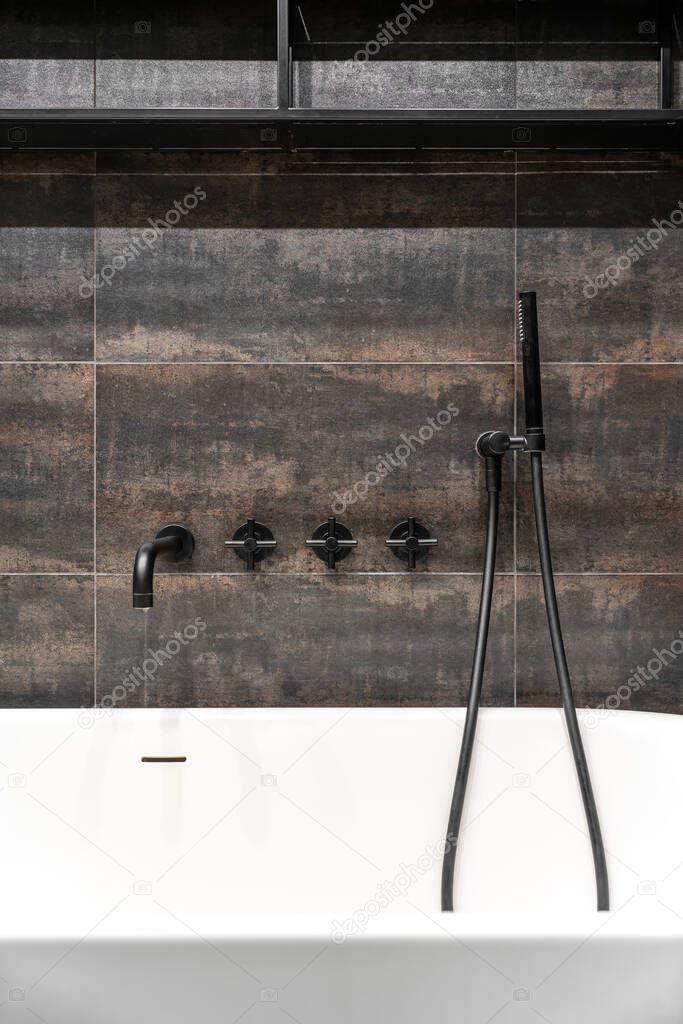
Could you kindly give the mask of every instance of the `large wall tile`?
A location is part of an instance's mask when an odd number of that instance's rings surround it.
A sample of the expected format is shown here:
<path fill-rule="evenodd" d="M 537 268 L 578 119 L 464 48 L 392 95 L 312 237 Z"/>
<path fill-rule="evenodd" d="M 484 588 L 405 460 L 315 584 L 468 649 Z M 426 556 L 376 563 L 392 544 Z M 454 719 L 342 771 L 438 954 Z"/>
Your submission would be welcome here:
<path fill-rule="evenodd" d="M 43 576 L 0 576 L 0 598 L 2 605 L 0 620 L 0 707 L 65 707 L 92 706 L 94 701 L 94 642 L 93 577 Z"/>
<path fill-rule="evenodd" d="M 596 708 L 607 703 L 607 708 L 676 713 L 683 714 L 683 633 L 680 613 L 683 602 L 683 576 L 577 576 L 559 576 L 556 583 L 569 663 L 577 705 Z M 536 576 L 519 576 L 517 582 L 518 675 L 517 698 L 521 705 L 554 706 L 560 703 L 546 624 L 541 581 Z"/>
<path fill-rule="evenodd" d="M 401 50 L 400 60 L 375 60 L 359 59 L 356 54 L 365 52 L 362 45 L 354 50 L 355 43 L 340 59 L 298 61 L 294 73 L 294 98 L 296 106 L 351 109 L 412 109 L 425 108 L 502 109 L 514 107 L 515 89 L 515 65 L 512 52 L 506 47 L 466 47 L 452 48 L 453 53 L 439 54 L 439 59 L 411 59 L 405 49 Z M 388 57 L 395 55 L 387 50 Z"/>
<path fill-rule="evenodd" d="M 0 98 L 2 107 L 11 109 L 24 108 L 85 108 L 93 106 L 94 86 L 93 63 L 89 61 L 71 60 L 59 60 L 5 59 L 0 61 Z"/>
<path fill-rule="evenodd" d="M 0 176 L 0 300 L 3 311 L 3 328 L 0 346 L 0 360 L 92 360 L 94 325 L 92 289 L 90 283 L 94 261 L 94 189 L 92 176 L 38 174 Z"/>
<path fill-rule="evenodd" d="M 683 570 L 682 469 L 682 407 L 683 368 L 676 366 L 561 366 L 543 367 L 544 404 L 548 442 L 545 471 L 550 526 L 556 570 L 569 572 L 679 572 Z M 538 564 L 531 507 L 528 458 L 518 456 L 517 493 L 518 527 L 517 534 L 518 570 L 537 571 Z"/>
<path fill-rule="evenodd" d="M 680 360 L 683 355 L 683 293 L 678 276 L 683 255 L 683 230 L 678 220 L 683 218 L 683 167 L 677 159 L 653 157 L 626 162 L 613 157 L 597 161 L 590 157 L 526 158 L 520 164 L 519 190 L 518 277 L 520 287 L 538 290 L 544 358 L 559 361 L 599 361 Z"/>
<path fill-rule="evenodd" d="M 264 567 L 269 571 L 319 571 L 322 563 L 303 546 L 307 535 L 335 511 L 361 541 L 357 551 L 341 564 L 340 571 L 394 570 L 399 565 L 383 543 L 392 526 L 410 513 L 422 518 L 440 542 L 428 565 L 435 571 L 478 571 L 481 562 L 485 500 L 482 465 L 474 451 L 475 438 L 491 424 L 512 422 L 512 367 L 459 365 L 441 366 L 256 366 L 224 365 L 108 366 L 98 367 L 98 567 L 107 571 L 129 571 L 136 546 L 170 521 L 191 527 L 198 541 L 193 564 L 183 571 L 237 570 L 235 554 L 223 550 L 223 541 L 252 513 L 274 531 L 280 548 Z M 511 567 L 511 464 L 507 461 L 501 545 L 501 568 Z M 406 462 L 385 472 L 383 480 L 372 476 L 365 497 L 346 502 L 340 498 L 373 473 L 385 452 Z M 428 423 L 441 412 L 444 425 L 434 430 Z M 423 427 L 423 441 L 409 439 Z M 459 410 L 451 420 L 450 402 Z"/>
<path fill-rule="evenodd" d="M 299 174 L 275 161 L 270 174 L 241 173 L 237 163 L 234 175 L 178 176 L 112 175 L 98 181 L 98 269 L 107 267 L 138 238 L 140 254 L 97 291 L 98 357 L 108 360 L 383 361 L 510 360 L 514 311 L 510 298 L 514 283 L 514 179 L 497 160 L 487 172 L 481 158 L 473 165 L 457 162 L 450 173 L 413 165 L 407 171 L 322 163 Z M 141 234 L 198 187 L 207 195 L 176 227 L 161 230 L 148 249 Z"/>
<path fill-rule="evenodd" d="M 424 0 L 423 4 L 407 4 L 410 24 L 403 18 L 393 34 L 404 43 L 460 43 L 515 42 L 516 5 L 514 0 L 471 0 L 466 4 L 441 4 L 433 0 Z M 296 7 L 296 15 L 292 21 L 293 40 L 303 48 L 305 44 L 343 44 L 352 41 L 360 43 L 375 39 L 382 24 L 395 22 L 404 9 L 393 0 L 347 0 L 343 5 L 321 3 L 317 0 L 301 0 Z"/>
<path fill-rule="evenodd" d="M 186 60 L 162 61 L 138 60 L 98 60 L 96 65 L 97 81 L 97 106 L 104 108 L 266 108 L 275 106 L 277 70 L 275 62 Z"/>
<path fill-rule="evenodd" d="M 201 0 L 190 7 L 185 3 L 173 2 L 157 5 L 150 11 L 141 9 L 138 3 L 127 0 L 123 3 L 105 0 L 97 6 L 97 26 L 98 56 L 96 74 L 98 107 L 270 107 L 276 104 L 276 5 L 274 0 L 257 0 L 248 6 L 227 8 L 214 0 Z"/>
<path fill-rule="evenodd" d="M 59 4 L 49 3 L 44 0 L 5 0 L 2 7 L 2 30 L 0 34 L 0 106 L 8 108 L 41 107 L 55 108 L 92 107 L 94 102 L 94 60 L 93 0 L 65 0 Z"/>
<path fill-rule="evenodd" d="M 129 577 L 98 577 L 98 704 L 113 702 L 141 706 L 201 706 L 450 705 L 463 703 L 468 683 L 480 585 L 478 576 L 367 576 L 307 577 L 288 576 L 160 578 L 155 608 L 144 615 L 130 607 Z M 512 699 L 512 578 L 500 577 L 496 588 L 493 612 L 496 626 L 492 633 L 483 700 L 485 704 L 509 704 Z"/>
<path fill-rule="evenodd" d="M 573 47 L 552 44 L 535 46 L 521 45 L 517 48 L 516 97 L 518 109 L 597 109 L 628 108 L 645 109 L 658 107 L 658 48 L 653 45 L 642 47 L 606 48 L 593 46 Z"/>
<path fill-rule="evenodd" d="M 658 0 L 594 0 L 590 3 L 579 3 L 572 5 L 560 5 L 554 0 L 533 0 L 533 3 L 518 3 L 517 8 L 518 38 L 520 42 L 568 42 L 589 43 L 609 49 L 615 44 L 646 42 L 656 37 L 656 24 L 659 13 Z"/>
<path fill-rule="evenodd" d="M 0 550 L 0 572 L 64 572 L 93 569 L 93 366 L 81 364 L 41 365 L 0 365 L 0 448 L 4 454 L 0 466 L 0 512 L 3 528 Z"/>

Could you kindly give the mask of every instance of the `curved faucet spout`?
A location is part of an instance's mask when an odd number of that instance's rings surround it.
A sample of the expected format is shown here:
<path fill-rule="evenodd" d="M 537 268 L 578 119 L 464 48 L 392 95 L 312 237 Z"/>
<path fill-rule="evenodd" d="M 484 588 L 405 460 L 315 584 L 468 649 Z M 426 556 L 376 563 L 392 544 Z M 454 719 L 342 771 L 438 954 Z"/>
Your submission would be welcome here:
<path fill-rule="evenodd" d="M 154 570 L 157 557 L 162 556 L 173 562 L 181 562 L 191 558 L 194 547 L 194 539 L 190 531 L 180 526 L 169 526 L 160 531 L 153 541 L 144 542 L 138 549 L 136 554 L 133 573 L 133 608 L 147 609 L 153 607 L 153 590 Z"/>

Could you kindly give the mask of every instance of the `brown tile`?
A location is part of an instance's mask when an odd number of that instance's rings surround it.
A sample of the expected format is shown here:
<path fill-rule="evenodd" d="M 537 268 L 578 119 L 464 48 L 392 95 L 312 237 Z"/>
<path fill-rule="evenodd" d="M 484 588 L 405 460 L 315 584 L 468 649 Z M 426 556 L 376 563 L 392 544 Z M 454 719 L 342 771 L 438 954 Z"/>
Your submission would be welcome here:
<path fill-rule="evenodd" d="M 509 298 L 514 286 L 514 179 L 499 162 L 488 166 L 479 160 L 438 173 L 391 165 L 390 172 L 357 170 L 355 165 L 323 163 L 300 172 L 166 175 L 114 174 L 98 178 L 98 272 L 137 247 L 139 254 L 97 289 L 98 358 L 108 361 L 427 361 L 510 360 L 514 312 Z M 190 195 L 192 208 L 175 228 L 161 228 L 154 239 L 149 221 L 158 222 Z M 206 196 L 195 206 L 194 189 Z"/>
<path fill-rule="evenodd" d="M 596 164 L 589 159 L 556 159 L 522 163 L 519 184 L 518 280 L 520 288 L 538 290 L 544 358 L 557 361 L 675 361 L 683 356 L 683 297 L 677 272 L 683 256 L 683 231 L 669 217 L 682 218 L 683 170 L 677 161 L 666 159 L 652 160 L 649 167 L 638 160 L 631 165 Z"/>
<path fill-rule="evenodd" d="M 451 705 L 465 702 L 481 582 L 477 576 L 274 576 L 160 577 L 155 608 L 144 614 L 131 608 L 129 577 L 98 577 L 98 704 L 109 694 L 115 703 L 120 696 L 119 686 L 128 690 L 121 702 L 133 706 L 202 706 Z M 509 704 L 512 700 L 512 577 L 500 577 L 495 591 L 494 619 L 484 696 L 485 704 Z"/>
<path fill-rule="evenodd" d="M 61 151 L 1 151 L 0 156 L 0 174 L 14 175 L 47 174 L 58 175 L 91 174 L 95 173 L 96 158 L 94 153 Z"/>
<path fill-rule="evenodd" d="M 596 708 L 602 706 L 632 710 L 683 713 L 683 633 L 681 629 L 680 612 L 683 602 L 683 576 L 561 576 L 557 578 L 558 599 L 577 706 Z M 547 629 L 540 578 L 533 576 L 522 576 L 517 579 L 517 697 L 520 704 L 542 706 L 560 705 Z"/>
<path fill-rule="evenodd" d="M 3 334 L 0 349 L 0 360 L 92 360 L 94 327 L 92 291 L 87 285 L 93 269 L 94 227 L 94 194 L 92 176 L 39 174 L 5 175 L 0 180 L 0 295 L 3 307 Z"/>
<path fill-rule="evenodd" d="M 94 701 L 93 662 L 94 640 L 93 577 L 39 576 L 0 576 L 0 589 L 3 611 L 0 622 L 0 707 L 65 707 L 92 706 Z"/>
<path fill-rule="evenodd" d="M 511 423 L 512 369 L 508 366 L 396 366 L 220 365 L 98 366 L 98 567 L 106 571 L 130 571 L 136 546 L 169 522 L 179 522 L 193 530 L 197 543 L 193 564 L 181 571 L 234 571 L 241 563 L 222 544 L 251 513 L 274 531 L 279 549 L 264 566 L 270 571 L 318 572 L 322 565 L 303 544 L 314 528 L 333 512 L 352 529 L 360 544 L 339 571 L 394 571 L 398 564 L 384 544 L 391 527 L 411 513 L 422 519 L 440 543 L 428 563 L 432 571 L 479 571 L 486 506 L 482 466 L 473 449 L 476 438 L 487 426 Z M 511 567 L 511 463 L 505 466 L 507 483 L 502 515 L 501 568 Z M 390 455 L 378 481 L 376 468 L 385 453 Z"/>
<path fill-rule="evenodd" d="M 0 571 L 15 572 L 75 571 L 92 569 L 93 547 L 93 367 L 82 364 L 41 365 L 37 364 L 11 365 L 0 365 L 0 403 L 3 413 L 0 423 L 0 446 L 4 452 L 0 467 L 0 510 L 3 526 L 3 539 L 0 545 Z"/>
<path fill-rule="evenodd" d="M 556 570 L 570 572 L 679 572 L 683 569 L 681 439 L 681 395 L 683 369 L 679 366 L 547 366 L 543 367 L 544 406 L 548 438 L 545 472 L 550 529 Z M 531 505 L 528 458 L 518 457 L 517 489 L 518 526 L 517 535 L 518 567 L 521 571 L 538 570 Z"/>
<path fill-rule="evenodd" d="M 466 151 L 371 151 L 317 150 L 283 153 L 264 150 L 240 153 L 196 151 L 104 151 L 97 154 L 98 173 L 105 175 L 194 175 L 269 176 L 307 172 L 319 175 L 332 175 L 425 174 L 437 175 L 481 172 L 490 174 L 514 172 L 514 154 L 506 152 Z M 113 196 L 131 186 L 121 184 L 114 187 Z M 121 217 L 125 214 L 126 200 L 115 200 L 121 204 Z M 109 204 L 105 199 L 102 204 L 104 212 Z M 105 196 L 111 186 L 106 185 Z"/>

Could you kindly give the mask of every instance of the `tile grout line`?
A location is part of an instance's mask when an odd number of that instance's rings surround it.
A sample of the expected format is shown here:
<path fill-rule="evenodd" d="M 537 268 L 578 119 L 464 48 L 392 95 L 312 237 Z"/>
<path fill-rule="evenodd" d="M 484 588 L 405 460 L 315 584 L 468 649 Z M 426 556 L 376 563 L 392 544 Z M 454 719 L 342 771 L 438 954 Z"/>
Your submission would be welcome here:
<path fill-rule="evenodd" d="M 516 435 L 518 431 L 517 424 L 518 418 L 517 387 L 518 374 L 517 359 L 517 322 L 516 309 L 518 282 L 518 177 L 517 172 L 518 154 L 515 153 L 514 202 L 514 248 L 513 339 L 513 428 Z M 513 454 L 513 707 L 517 707 L 518 629 L 517 602 L 518 597 L 517 576 L 517 482 L 518 478 L 517 469 L 517 456 Z"/>
<path fill-rule="evenodd" d="M 97 669 L 98 661 L 98 605 L 97 582 L 98 575 L 97 562 L 97 292 L 94 288 L 93 297 L 93 707 L 97 708 L 97 699 L 98 677 Z M 95 173 L 93 184 L 93 280 L 96 279 L 97 263 L 97 153 L 94 153 Z"/>
<path fill-rule="evenodd" d="M 364 367 L 407 366 L 463 367 L 474 366 L 487 366 L 496 367 L 515 366 L 515 360 L 447 360 L 415 361 L 383 360 L 372 361 L 354 360 L 312 360 L 308 361 L 280 360 L 247 361 L 239 360 L 96 360 L 98 366 L 130 367 L 160 366 L 165 367 L 202 366 L 235 366 L 253 369 L 277 366 L 311 367 L 330 366 L 360 366 Z M 662 366 L 683 367 L 683 360 L 659 361 L 563 361 L 541 360 L 541 366 L 561 367 L 584 366 L 598 368 L 602 367 L 645 368 Z M 0 360 L 0 366 L 49 366 L 90 365 L 94 360 Z"/>

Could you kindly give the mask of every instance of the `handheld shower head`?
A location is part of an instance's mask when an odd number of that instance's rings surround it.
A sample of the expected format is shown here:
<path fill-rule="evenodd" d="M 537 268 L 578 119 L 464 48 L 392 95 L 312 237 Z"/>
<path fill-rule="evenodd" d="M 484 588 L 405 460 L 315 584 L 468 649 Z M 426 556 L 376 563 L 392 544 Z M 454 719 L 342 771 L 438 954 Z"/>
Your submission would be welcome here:
<path fill-rule="evenodd" d="M 523 292 L 519 294 L 518 311 L 519 334 L 522 347 L 523 369 L 525 403 L 526 433 L 530 441 L 530 449 L 543 451 L 545 447 L 541 382 L 536 292 Z"/>

